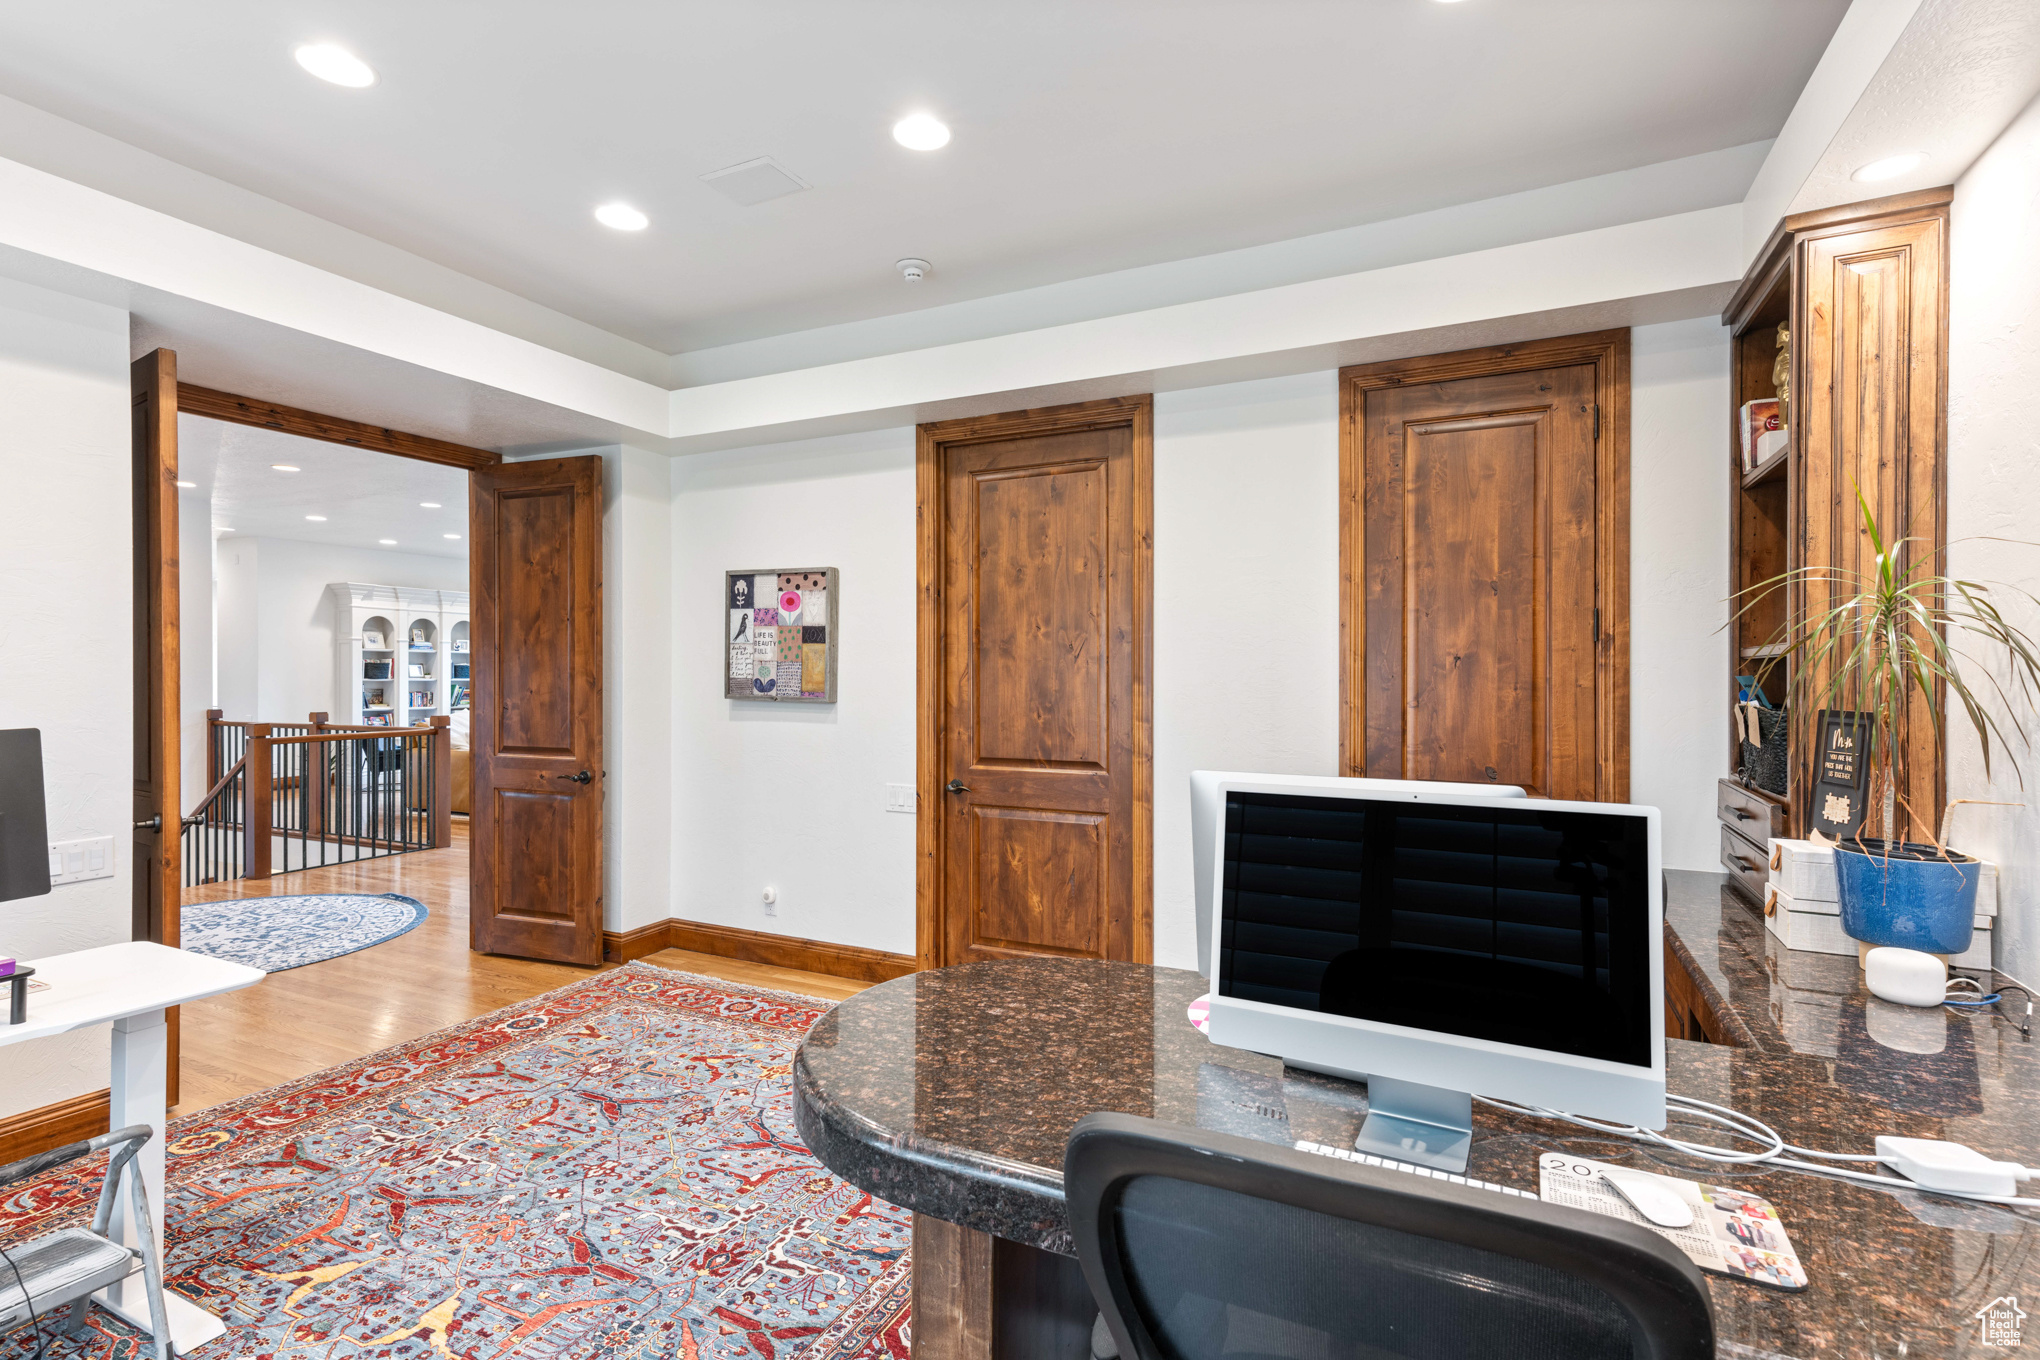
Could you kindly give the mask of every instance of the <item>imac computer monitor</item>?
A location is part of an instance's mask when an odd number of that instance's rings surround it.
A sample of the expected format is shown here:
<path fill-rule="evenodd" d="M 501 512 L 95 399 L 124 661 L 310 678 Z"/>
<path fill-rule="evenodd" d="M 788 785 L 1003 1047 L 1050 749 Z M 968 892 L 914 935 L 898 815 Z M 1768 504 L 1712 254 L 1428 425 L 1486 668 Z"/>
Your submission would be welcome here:
<path fill-rule="evenodd" d="M 51 892 L 44 785 L 39 728 L 0 730 L 0 902 Z"/>
<path fill-rule="evenodd" d="M 1368 1082 L 1369 1112 L 1356 1146 L 1383 1157 L 1464 1171 L 1473 1093 L 1661 1129 L 1665 1122 L 1660 814 L 1654 808 L 1429 791 L 1418 793 L 1275 786 L 1286 781 L 1221 777 L 1215 793 L 1224 808 L 1210 852 L 1217 904 L 1208 1034 L 1213 1042 L 1278 1056 L 1291 1065 Z"/>
<path fill-rule="evenodd" d="M 1217 885 L 1216 862 L 1212 854 L 1225 810 L 1225 790 L 1300 793 L 1321 791 L 1327 796 L 1355 796 L 1363 792 L 1385 797 L 1416 797 L 1431 793 L 1517 798 L 1528 796 L 1521 787 L 1491 784 L 1296 775 L 1269 775 L 1197 770 L 1191 774 L 1192 823 L 1198 972 L 1211 977 Z"/>

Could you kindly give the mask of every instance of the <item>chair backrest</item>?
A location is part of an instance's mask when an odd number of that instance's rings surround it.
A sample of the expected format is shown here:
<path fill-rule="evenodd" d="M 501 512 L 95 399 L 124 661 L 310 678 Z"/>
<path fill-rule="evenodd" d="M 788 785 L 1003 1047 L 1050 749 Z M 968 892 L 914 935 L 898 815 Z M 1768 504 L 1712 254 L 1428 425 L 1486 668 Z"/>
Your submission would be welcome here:
<path fill-rule="evenodd" d="M 1703 1277 L 1681 1251 L 1645 1228 L 1609 1217 L 1224 1135 L 1117 1114 L 1089 1116 L 1076 1126 L 1066 1148 L 1065 1189 L 1077 1252 L 1088 1283 L 1126 1360 L 1624 1360 L 1705 1360 L 1715 1354 L 1712 1311 Z"/>

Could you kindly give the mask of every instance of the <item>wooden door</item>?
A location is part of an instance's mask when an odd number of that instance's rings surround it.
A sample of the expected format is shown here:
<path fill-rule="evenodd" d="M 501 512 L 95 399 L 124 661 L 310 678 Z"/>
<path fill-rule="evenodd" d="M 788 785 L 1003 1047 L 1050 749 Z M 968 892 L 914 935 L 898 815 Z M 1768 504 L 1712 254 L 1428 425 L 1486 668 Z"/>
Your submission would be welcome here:
<path fill-rule="evenodd" d="M 603 796 L 601 459 L 582 456 L 495 465 L 471 470 L 471 678 L 472 682 L 471 943 L 477 951 L 591 965 L 602 961 Z"/>
<path fill-rule="evenodd" d="M 1852 582 L 1875 575 L 1875 553 L 1861 525 L 1856 493 L 1860 487 L 1890 542 L 1904 536 L 1913 562 L 1945 545 L 1946 324 L 1948 261 L 1948 190 L 1912 196 L 1927 202 L 1876 218 L 1809 227 L 1798 238 L 1799 288 L 1793 392 L 1801 462 L 1797 563 L 1833 569 L 1834 579 L 1807 588 L 1798 617 L 1835 606 L 1860 588 Z M 1927 841 L 1939 826 L 1946 799 L 1945 765 L 1928 713 L 1945 702 L 1945 684 L 1937 681 L 1932 695 L 1907 694 L 1906 742 L 1898 752 L 1900 838 Z M 1801 761 L 1794 803 L 1802 829 L 1810 823 L 1812 761 Z M 1795 714 L 1795 745 L 1810 751 L 1813 712 Z M 1822 217 L 1824 213 L 1787 219 L 1787 226 Z"/>
<path fill-rule="evenodd" d="M 132 937 L 177 947 L 180 943 L 181 758 L 180 729 L 177 384 L 175 353 L 159 348 L 131 364 L 133 641 L 133 820 Z M 171 1106 L 179 1100 L 179 1010 L 171 1007 L 167 1015 L 167 1096 Z"/>
<path fill-rule="evenodd" d="M 922 621 L 920 954 L 924 967 L 1033 953 L 1147 962 L 1151 955 L 1151 782 L 1148 703 L 1151 555 L 1151 398 L 1138 397 L 922 426 L 920 436 Z"/>
<path fill-rule="evenodd" d="M 1518 784 L 1537 796 L 1584 800 L 1626 798 L 1626 750 L 1616 754 L 1605 652 L 1624 614 L 1611 607 L 1600 447 L 1602 366 L 1596 358 L 1538 366 L 1520 350 L 1508 350 L 1482 371 L 1481 355 L 1455 356 L 1441 374 L 1399 372 L 1395 383 L 1349 384 L 1351 417 L 1358 434 L 1358 466 L 1348 471 L 1359 497 L 1348 513 L 1347 563 L 1360 594 L 1349 640 L 1357 727 L 1347 743 L 1350 771 L 1380 777 Z"/>

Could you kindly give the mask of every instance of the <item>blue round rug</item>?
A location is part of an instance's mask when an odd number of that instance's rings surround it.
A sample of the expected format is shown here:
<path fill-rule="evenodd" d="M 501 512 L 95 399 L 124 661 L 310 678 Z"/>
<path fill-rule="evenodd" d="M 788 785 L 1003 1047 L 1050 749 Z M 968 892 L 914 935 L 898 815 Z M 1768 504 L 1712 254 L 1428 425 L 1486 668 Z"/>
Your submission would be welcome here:
<path fill-rule="evenodd" d="M 181 944 L 187 951 L 273 972 L 304 966 L 367 948 L 405 934 L 427 919 L 427 908 L 412 898 L 394 894 L 305 894 L 185 904 L 181 912 Z"/>

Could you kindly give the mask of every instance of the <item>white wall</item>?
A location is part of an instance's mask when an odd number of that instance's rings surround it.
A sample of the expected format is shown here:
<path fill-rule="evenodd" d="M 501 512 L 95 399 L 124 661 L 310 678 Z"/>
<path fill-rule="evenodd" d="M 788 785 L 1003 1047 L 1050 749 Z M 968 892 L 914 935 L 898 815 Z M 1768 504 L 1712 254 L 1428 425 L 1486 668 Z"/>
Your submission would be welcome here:
<path fill-rule="evenodd" d="M 1161 965 L 1195 968 L 1197 958 L 1187 776 L 1198 768 L 1330 775 L 1338 772 L 1338 399 L 1336 371 L 1325 372 L 1156 395 L 1155 403 L 1154 682 L 1154 958 Z"/>
<path fill-rule="evenodd" d="M 604 529 L 605 929 L 625 932 L 673 915 L 671 830 L 674 792 L 672 662 L 673 588 L 670 462 L 664 455 L 620 446 L 604 450 Z"/>
<path fill-rule="evenodd" d="M 914 431 L 906 428 L 684 458 L 673 462 L 673 914 L 685 919 L 906 953 L 914 952 L 914 820 L 884 811 L 883 784 L 915 782 L 915 584 Z M 724 698 L 720 588 L 725 570 L 832 567 L 840 569 L 838 704 L 763 704 Z M 759 897 L 767 884 L 779 889 L 778 915 L 765 917 Z"/>
<path fill-rule="evenodd" d="M 912 430 L 682 458 L 673 465 L 674 899 L 683 918 L 910 952 L 914 926 L 912 822 L 881 812 L 881 784 L 914 780 L 914 607 Z M 1194 967 L 1195 943 L 1186 778 L 1196 767 L 1334 774 L 1337 760 L 1338 402 L 1335 372 L 1158 394 L 1155 415 L 1155 959 Z M 1726 666 L 1727 334 L 1711 320 L 1636 328 L 1632 388 L 1632 799 L 1663 808 L 1668 866 L 1715 869 L 1714 781 L 1726 771 L 1720 736 Z M 711 603 L 724 569 L 797 565 L 796 561 L 844 569 L 842 702 L 833 708 L 781 708 L 722 699 L 718 685 L 721 645 Z M 812 808 L 810 835 L 771 834 L 773 808 Z M 764 917 L 757 898 L 768 883 L 781 889 L 780 916 Z"/>
<path fill-rule="evenodd" d="M 179 651 L 181 682 L 181 810 L 188 813 L 196 807 L 206 791 L 206 712 L 214 696 L 212 536 L 209 504 L 202 490 L 186 490 L 179 494 Z"/>
<path fill-rule="evenodd" d="M 1951 573 L 2029 591 L 2040 590 L 2040 548 L 1982 540 L 1987 535 L 2031 543 L 2040 539 L 2040 245 L 2040 101 L 2028 107 L 1959 181 L 1952 209 L 1948 506 Z M 1948 796 L 2022 802 L 2024 807 L 1969 807 L 1956 810 L 1951 840 L 2000 865 L 2002 898 L 1994 941 L 1997 964 L 2040 986 L 2040 753 L 2018 753 L 2024 785 L 1999 751 L 1987 778 L 1978 746 L 1959 718 L 1951 724 Z M 2009 620 L 2040 637 L 2040 608 L 2001 587 L 1993 592 Z M 2035 729 L 2031 709 L 2015 710 L 2029 732 Z M 1966 669 L 1973 684 L 1982 679 L 1974 667 Z"/>
<path fill-rule="evenodd" d="M 48 895 L 0 904 L 0 954 L 29 958 L 116 943 L 131 934 L 132 683 L 128 317 L 124 311 L 0 280 L 0 466 L 6 469 L 6 493 L 0 501 L 0 675 L 0 728 L 42 728 L 49 833 L 53 841 L 112 834 L 116 848 L 114 877 L 55 887 Z M 9 1048 L 0 1069 L 0 1116 L 103 1089 L 107 1082 L 108 1032 L 102 1027 Z"/>
<path fill-rule="evenodd" d="M 1728 674 L 1727 622 L 1729 506 L 1729 338 L 1726 329 L 1710 318 L 1637 328 L 1632 331 L 1631 548 L 1631 802 L 1660 807 L 1667 867 L 1720 871 L 1714 782 L 1727 772 L 1725 726 Z"/>
<path fill-rule="evenodd" d="M 466 591 L 469 567 L 465 557 L 439 557 L 236 534 L 221 538 L 216 545 L 219 588 L 217 601 L 220 705 L 229 721 L 301 722 L 312 711 L 340 712 L 335 692 L 334 613 L 327 585 L 340 581 Z"/>

